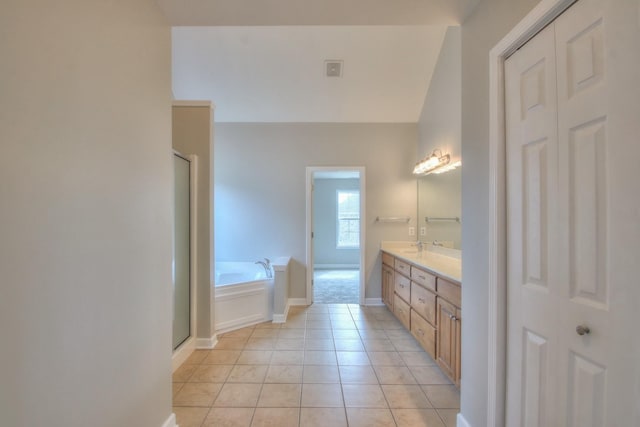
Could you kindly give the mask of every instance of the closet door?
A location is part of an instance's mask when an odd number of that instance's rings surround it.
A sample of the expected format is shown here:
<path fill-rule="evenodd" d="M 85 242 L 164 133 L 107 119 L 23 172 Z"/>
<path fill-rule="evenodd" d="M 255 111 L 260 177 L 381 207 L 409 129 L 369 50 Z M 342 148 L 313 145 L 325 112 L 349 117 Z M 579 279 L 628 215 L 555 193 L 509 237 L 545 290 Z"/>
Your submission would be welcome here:
<path fill-rule="evenodd" d="M 640 66 L 637 5 L 629 1 L 580 0 L 505 62 L 507 117 L 508 276 L 507 426 L 537 426 L 604 427 L 640 425 L 637 404 L 639 389 L 638 337 L 636 332 L 638 301 L 640 205 L 639 128 L 640 115 L 638 81 Z"/>

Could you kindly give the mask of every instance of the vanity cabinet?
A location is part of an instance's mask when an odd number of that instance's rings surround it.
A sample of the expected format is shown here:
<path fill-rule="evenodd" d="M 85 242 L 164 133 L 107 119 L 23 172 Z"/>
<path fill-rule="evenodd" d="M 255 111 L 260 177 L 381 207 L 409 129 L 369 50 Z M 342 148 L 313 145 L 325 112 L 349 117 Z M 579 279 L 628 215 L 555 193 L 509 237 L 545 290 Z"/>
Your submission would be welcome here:
<path fill-rule="evenodd" d="M 433 357 L 443 371 L 456 385 L 460 384 L 461 318 L 461 285 L 434 274 L 421 266 L 415 265 L 383 251 L 382 280 L 382 298 L 384 302 L 400 321 L 411 333 L 429 355 Z"/>

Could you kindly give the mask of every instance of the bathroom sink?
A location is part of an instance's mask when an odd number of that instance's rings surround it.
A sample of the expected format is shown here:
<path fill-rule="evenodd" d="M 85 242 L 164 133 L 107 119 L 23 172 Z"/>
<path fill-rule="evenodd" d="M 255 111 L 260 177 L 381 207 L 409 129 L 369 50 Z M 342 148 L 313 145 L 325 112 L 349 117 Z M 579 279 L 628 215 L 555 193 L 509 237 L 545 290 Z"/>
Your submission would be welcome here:
<path fill-rule="evenodd" d="M 400 252 L 404 254 L 417 254 L 420 252 L 416 249 L 407 249 L 405 250 L 401 250 Z"/>

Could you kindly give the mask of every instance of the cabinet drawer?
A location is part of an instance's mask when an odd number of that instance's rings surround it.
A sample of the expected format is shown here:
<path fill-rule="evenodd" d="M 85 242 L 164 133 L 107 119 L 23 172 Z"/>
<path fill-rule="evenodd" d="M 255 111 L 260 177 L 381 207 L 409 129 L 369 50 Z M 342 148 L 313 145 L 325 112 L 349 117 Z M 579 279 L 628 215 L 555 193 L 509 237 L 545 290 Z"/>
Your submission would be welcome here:
<path fill-rule="evenodd" d="M 461 287 L 458 285 L 443 279 L 439 278 L 437 280 L 437 289 L 438 295 L 442 297 L 459 308 L 461 305 Z"/>
<path fill-rule="evenodd" d="M 406 277 L 410 277 L 410 264 L 407 263 L 398 259 L 395 259 L 395 265 L 394 263 L 395 270 L 406 276 Z"/>
<path fill-rule="evenodd" d="M 396 316 L 405 327 L 405 328 L 410 329 L 410 306 L 404 301 L 395 294 L 394 305 L 394 313 Z"/>
<path fill-rule="evenodd" d="M 394 267 L 394 257 L 391 255 L 383 252 L 382 255 L 382 263 L 391 267 Z"/>
<path fill-rule="evenodd" d="M 421 316 L 434 326 L 436 323 L 436 294 L 423 287 L 416 283 L 411 283 L 411 307 Z"/>
<path fill-rule="evenodd" d="M 436 277 L 433 275 L 425 271 L 414 266 L 411 266 L 411 279 L 416 282 L 425 287 L 435 292 L 436 290 Z"/>
<path fill-rule="evenodd" d="M 413 309 L 411 311 L 411 334 L 415 337 L 425 350 L 432 358 L 436 358 L 436 329 L 423 318 Z"/>
<path fill-rule="evenodd" d="M 408 303 L 410 300 L 410 280 L 407 278 L 399 274 L 394 274 L 394 288 L 396 293 L 403 299 Z"/>

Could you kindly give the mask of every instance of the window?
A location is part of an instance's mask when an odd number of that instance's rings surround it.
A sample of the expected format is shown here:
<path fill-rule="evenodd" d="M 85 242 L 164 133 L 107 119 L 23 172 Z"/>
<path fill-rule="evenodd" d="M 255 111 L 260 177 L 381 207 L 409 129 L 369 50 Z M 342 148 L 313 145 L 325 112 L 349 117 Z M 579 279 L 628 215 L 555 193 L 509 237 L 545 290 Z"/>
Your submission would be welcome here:
<path fill-rule="evenodd" d="M 337 248 L 359 248 L 360 232 L 360 202 L 359 191 L 355 190 L 343 191 L 345 190 L 337 190 Z"/>

